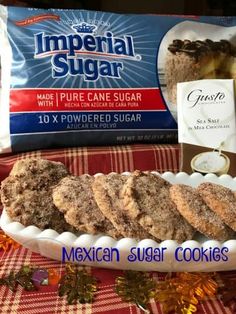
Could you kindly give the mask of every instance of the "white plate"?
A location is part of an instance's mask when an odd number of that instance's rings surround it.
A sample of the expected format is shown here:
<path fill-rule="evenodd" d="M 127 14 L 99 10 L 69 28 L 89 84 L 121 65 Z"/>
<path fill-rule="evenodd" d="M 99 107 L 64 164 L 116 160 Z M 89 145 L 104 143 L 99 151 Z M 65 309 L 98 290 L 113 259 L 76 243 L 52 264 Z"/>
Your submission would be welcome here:
<path fill-rule="evenodd" d="M 70 232 L 65 232 L 59 235 L 56 231 L 49 229 L 43 231 L 34 226 L 30 226 L 26 227 L 17 222 L 13 222 L 8 216 L 4 209 L 0 220 L 0 224 L 5 233 L 25 247 L 46 257 L 61 261 L 62 259 L 62 249 L 65 248 L 68 255 L 72 248 L 84 248 L 90 251 L 89 256 L 92 256 L 91 252 L 98 252 L 98 258 L 101 258 L 100 252 L 106 248 L 110 249 L 114 248 L 118 250 L 113 254 L 114 260 L 110 262 L 106 261 L 89 261 L 84 250 L 82 256 L 87 259 L 79 264 L 101 267 L 119 269 L 127 269 L 147 271 L 208 271 L 231 270 L 236 269 L 236 238 L 223 243 L 207 239 L 199 234 L 193 240 L 178 244 L 176 241 L 168 240 L 158 243 L 150 239 L 146 239 L 138 242 L 134 239 L 126 238 L 117 241 L 108 236 L 98 235 L 83 234 L 78 237 Z M 217 176 L 212 174 L 203 176 L 197 172 L 191 175 L 181 172 L 177 174 L 166 172 L 160 176 L 172 183 L 183 183 L 195 187 L 203 182 L 214 182 L 230 188 L 236 191 L 236 179 L 228 175 Z M 138 249 L 150 251 L 156 248 L 156 251 L 166 247 L 163 261 L 138 261 L 132 262 L 128 260 L 132 247 L 135 254 L 137 253 Z M 204 261 L 186 261 L 180 262 L 176 260 L 175 254 L 177 247 L 181 247 L 178 252 L 183 249 L 187 252 L 194 249 L 196 253 L 199 250 L 206 250 L 204 257 Z M 220 251 L 223 247 L 229 250 L 226 254 L 228 261 L 210 261 L 210 253 L 215 248 Z M 116 260 L 117 256 L 116 252 L 119 252 L 119 261 Z M 160 175 L 156 172 L 152 172 L 158 175 Z M 186 258 L 189 258 L 187 253 Z M 182 257 L 179 254 L 178 258 Z"/>

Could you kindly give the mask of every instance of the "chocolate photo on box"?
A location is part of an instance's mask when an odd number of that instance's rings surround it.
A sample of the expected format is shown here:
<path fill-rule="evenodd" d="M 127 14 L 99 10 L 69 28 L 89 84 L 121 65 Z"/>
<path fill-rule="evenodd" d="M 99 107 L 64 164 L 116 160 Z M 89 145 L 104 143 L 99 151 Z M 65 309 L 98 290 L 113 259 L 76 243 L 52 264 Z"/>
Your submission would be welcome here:
<path fill-rule="evenodd" d="M 166 81 L 168 97 L 172 103 L 176 103 L 177 97 L 177 83 L 205 79 L 236 79 L 236 47 L 230 43 L 230 41 L 221 38 L 219 41 L 214 41 L 210 39 L 192 41 L 188 39 L 183 40 L 176 39 L 168 46 L 168 51 L 166 59 L 165 70 Z"/>
<path fill-rule="evenodd" d="M 177 119 L 177 83 L 206 79 L 236 79 L 236 28 L 204 23 L 200 23 L 196 20 L 191 22 L 187 21 L 178 24 L 169 30 L 163 38 L 160 47 L 158 59 L 159 80 L 160 80 L 162 94 L 169 109 L 174 117 Z"/>

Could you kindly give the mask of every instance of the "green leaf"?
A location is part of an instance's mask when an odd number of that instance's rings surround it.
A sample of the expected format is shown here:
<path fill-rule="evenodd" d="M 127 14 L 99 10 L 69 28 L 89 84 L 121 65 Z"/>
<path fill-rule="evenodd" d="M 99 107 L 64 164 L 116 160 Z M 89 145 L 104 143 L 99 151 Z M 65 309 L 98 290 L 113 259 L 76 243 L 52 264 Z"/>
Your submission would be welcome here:
<path fill-rule="evenodd" d="M 20 270 L 16 273 L 12 272 L 11 271 L 9 275 L 4 277 L 0 279 L 0 285 L 4 285 L 8 286 L 8 288 L 14 292 L 15 292 L 18 284 L 19 284 L 27 291 L 32 291 L 37 290 L 37 289 L 33 283 L 32 278 L 33 271 L 36 269 L 29 267 L 31 266 L 22 266 Z"/>
<path fill-rule="evenodd" d="M 116 282 L 115 289 L 116 293 L 121 297 L 123 301 L 135 303 L 138 307 L 144 311 L 149 312 L 147 309 L 147 306 L 151 298 L 153 298 L 155 294 L 156 282 L 152 279 L 148 273 L 133 271 L 125 271 L 124 276 L 116 278 Z"/>
<path fill-rule="evenodd" d="M 83 304 L 86 303 L 92 303 L 94 299 L 94 294 L 97 290 L 97 282 L 96 278 L 89 274 L 84 270 L 79 270 L 78 266 L 70 265 L 66 267 L 66 271 L 64 275 L 61 279 L 59 285 L 59 296 L 66 296 L 68 304 L 73 304 L 78 301 Z"/>

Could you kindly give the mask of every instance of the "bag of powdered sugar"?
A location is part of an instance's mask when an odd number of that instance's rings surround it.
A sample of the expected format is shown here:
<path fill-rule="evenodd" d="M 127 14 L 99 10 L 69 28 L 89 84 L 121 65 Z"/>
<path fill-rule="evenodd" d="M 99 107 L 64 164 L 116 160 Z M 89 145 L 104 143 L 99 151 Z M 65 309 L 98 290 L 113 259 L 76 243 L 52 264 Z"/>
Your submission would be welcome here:
<path fill-rule="evenodd" d="M 236 18 L 159 16 L 151 15 L 124 15 L 92 11 L 52 9 L 48 10 L 0 6 L 0 52 L 2 67 L 2 89 L 0 107 L 0 153 L 55 147 L 120 144 L 142 142 L 171 143 L 177 141 L 176 82 L 208 77 L 215 78 L 220 73 L 219 68 L 224 69 L 222 75 L 231 79 L 234 74 L 234 43 L 230 40 L 235 37 Z M 218 56 L 222 59 L 218 62 L 213 62 Z M 202 58 L 207 58 L 207 64 Z"/>

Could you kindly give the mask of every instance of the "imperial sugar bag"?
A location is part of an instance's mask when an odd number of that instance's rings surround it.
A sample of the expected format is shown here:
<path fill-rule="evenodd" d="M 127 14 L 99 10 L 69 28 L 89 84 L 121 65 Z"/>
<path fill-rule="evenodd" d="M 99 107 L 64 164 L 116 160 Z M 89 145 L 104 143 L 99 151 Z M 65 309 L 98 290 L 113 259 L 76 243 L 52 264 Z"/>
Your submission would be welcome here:
<path fill-rule="evenodd" d="M 169 143 L 177 141 L 177 129 L 176 86 L 177 82 L 222 76 L 233 79 L 235 67 L 234 62 L 235 18 L 140 15 L 124 15 L 92 11 L 52 9 L 48 10 L 0 6 L 0 50 L 2 73 L 2 87 L 0 107 L 0 153 L 13 152 L 53 147 L 118 144 L 144 142 Z"/>

